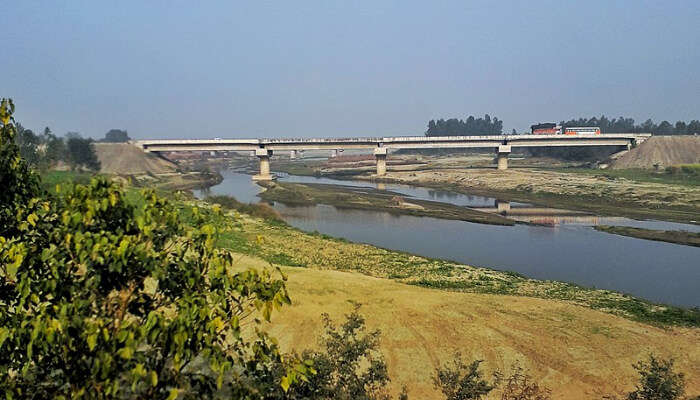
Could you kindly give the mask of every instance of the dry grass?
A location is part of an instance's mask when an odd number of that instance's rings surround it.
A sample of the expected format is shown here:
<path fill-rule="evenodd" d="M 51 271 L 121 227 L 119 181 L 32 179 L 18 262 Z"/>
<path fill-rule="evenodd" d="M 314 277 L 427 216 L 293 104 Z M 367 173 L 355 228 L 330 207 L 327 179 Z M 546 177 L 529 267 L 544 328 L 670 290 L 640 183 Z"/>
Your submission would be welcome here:
<path fill-rule="evenodd" d="M 352 309 L 351 301 L 359 301 L 369 329 L 379 328 L 382 332 L 381 346 L 388 363 L 394 393 L 398 392 L 402 384 L 406 384 L 411 398 L 439 398 L 439 393 L 432 387 L 432 377 L 436 368 L 452 358 L 458 350 L 467 359 L 484 359 L 485 370 L 508 370 L 515 362 L 527 369 L 535 380 L 552 389 L 553 398 L 580 399 L 600 399 L 601 395 L 631 390 L 637 377 L 631 364 L 653 352 L 661 356 L 675 358 L 679 369 L 687 374 L 688 394 L 700 394 L 700 330 L 685 328 L 662 329 L 559 301 L 499 295 L 456 293 L 417 287 L 348 272 L 282 267 L 288 277 L 288 285 L 293 304 L 275 315 L 269 328 L 285 350 L 298 350 L 316 346 L 321 327 L 320 313 L 327 312 L 336 321 Z M 267 263 L 257 258 L 241 256 L 240 266 L 263 268 Z"/>

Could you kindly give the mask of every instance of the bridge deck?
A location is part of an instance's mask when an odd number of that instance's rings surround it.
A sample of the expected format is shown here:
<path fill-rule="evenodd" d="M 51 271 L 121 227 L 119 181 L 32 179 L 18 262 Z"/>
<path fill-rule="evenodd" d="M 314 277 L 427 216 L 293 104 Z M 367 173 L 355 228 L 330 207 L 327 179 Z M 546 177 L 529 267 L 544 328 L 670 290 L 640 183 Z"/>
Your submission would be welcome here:
<path fill-rule="evenodd" d="M 390 149 L 425 148 L 494 148 L 500 145 L 509 145 L 513 147 L 583 146 L 621 146 L 640 143 L 648 138 L 651 134 L 624 134 L 613 133 L 596 135 L 508 135 L 486 136 L 451 136 L 437 137 L 415 136 L 410 137 L 356 138 L 294 138 L 252 139 L 204 139 L 182 140 L 146 140 L 136 141 L 135 144 L 148 151 L 244 151 L 262 148 L 274 151 L 303 150 L 364 149 L 383 147 Z"/>

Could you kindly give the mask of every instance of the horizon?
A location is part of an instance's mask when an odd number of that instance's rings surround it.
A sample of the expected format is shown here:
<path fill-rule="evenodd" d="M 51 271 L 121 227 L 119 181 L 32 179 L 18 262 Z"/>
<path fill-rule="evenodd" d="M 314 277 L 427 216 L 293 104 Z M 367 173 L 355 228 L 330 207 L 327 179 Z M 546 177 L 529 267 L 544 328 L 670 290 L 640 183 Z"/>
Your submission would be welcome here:
<path fill-rule="evenodd" d="M 319 2 L 292 5 L 228 4 L 222 2 L 194 7 L 185 4 L 124 2 L 109 5 L 80 2 L 58 5 L 15 3 L 7 6 L 7 58 L 0 67 L 5 83 L 3 97 L 12 97 L 18 106 L 17 121 L 38 133 L 47 125 L 59 136 L 71 130 L 98 139 L 111 129 L 125 129 L 133 139 L 287 137 L 369 137 L 423 135 L 429 120 L 489 115 L 504 121 L 503 133 L 521 132 L 537 122 L 556 122 L 582 117 L 632 117 L 638 124 L 649 118 L 656 122 L 699 119 L 695 96 L 700 90 L 700 76 L 695 72 L 700 60 L 700 29 L 696 23 L 700 14 L 700 3 L 689 1 L 666 3 L 620 1 L 567 4 L 549 2 L 493 4 L 451 2 L 427 6 L 395 2 L 338 5 Z"/>

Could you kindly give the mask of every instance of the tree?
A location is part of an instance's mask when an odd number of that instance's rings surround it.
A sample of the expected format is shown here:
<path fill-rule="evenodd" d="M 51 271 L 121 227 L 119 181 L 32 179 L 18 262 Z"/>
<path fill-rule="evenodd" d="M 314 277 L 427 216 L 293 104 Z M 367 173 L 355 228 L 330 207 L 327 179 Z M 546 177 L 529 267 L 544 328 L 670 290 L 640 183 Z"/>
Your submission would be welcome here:
<path fill-rule="evenodd" d="M 39 191 L 39 183 L 38 176 L 30 170 L 28 163 L 21 157 L 19 148 L 16 142 L 17 131 L 13 115 L 15 108 L 13 100 L 3 98 L 0 102 L 0 186 L 3 190 L 0 190 L 0 237 L 10 237 L 16 234 L 18 223 L 16 217 L 19 208 L 28 203 Z"/>
<path fill-rule="evenodd" d="M 96 154 L 92 139 L 74 138 L 68 139 L 67 144 L 68 161 L 72 169 L 77 169 L 83 167 L 98 172 L 101 166 Z"/>
<path fill-rule="evenodd" d="M 502 134 L 503 124 L 497 117 L 492 118 L 487 114 L 482 118 L 476 118 L 470 115 L 466 120 L 462 120 L 453 118 L 446 120 L 442 119 L 436 120 L 430 120 L 428 123 L 428 129 L 425 134 L 427 136 L 450 136 L 473 135 L 498 135 Z"/>
<path fill-rule="evenodd" d="M 48 134 L 45 134 L 46 145 L 46 149 L 45 156 L 49 165 L 50 166 L 54 166 L 60 161 L 67 161 L 67 149 L 66 144 L 62 138 L 56 136 L 49 132 Z"/>
<path fill-rule="evenodd" d="M 684 392 L 685 384 L 684 375 L 674 371 L 674 361 L 671 359 L 665 360 L 656 358 L 652 353 L 649 357 L 647 362 L 640 361 L 633 366 L 640 375 L 640 380 L 635 390 L 627 395 L 627 400 L 671 400 L 680 399 Z"/>
<path fill-rule="evenodd" d="M 498 384 L 500 377 L 498 374 L 494 374 L 494 382 L 490 383 L 483 378 L 483 374 L 479 369 L 482 360 L 476 360 L 469 364 L 465 364 L 462 360 L 461 356 L 458 352 L 451 365 L 446 365 L 442 368 L 438 368 L 434 380 L 434 385 L 441 390 L 447 400 L 464 400 L 481 399 L 493 390 Z"/>
<path fill-rule="evenodd" d="M 101 142 L 105 142 L 118 143 L 127 142 L 131 140 L 126 130 L 115 129 L 111 129 L 105 134 L 105 138 Z"/>
<path fill-rule="evenodd" d="M 38 164 L 40 157 L 38 147 L 40 144 L 40 139 L 32 130 L 24 128 L 19 122 L 16 126 L 16 140 L 19 147 L 20 156 L 27 161 L 30 165 L 35 166 Z"/>
<path fill-rule="evenodd" d="M 282 358 L 274 341 L 259 329 L 262 320 L 269 320 L 272 310 L 290 302 L 284 280 L 273 278 L 270 272 L 235 268 L 232 253 L 215 247 L 217 231 L 209 222 L 218 209 L 178 209 L 149 190 L 142 193 L 141 206 L 130 203 L 119 186 L 103 177 L 93 178 L 89 185 L 71 185 L 48 197 L 39 192 L 37 179 L 22 160 L 14 140 L 13 103 L 4 99 L 0 108 L 0 144 L 3 190 L 0 194 L 0 216 L 5 219 L 0 226 L 0 390 L 7 398 L 210 398 L 225 392 L 233 398 L 259 399 L 280 386 L 280 382 L 261 381 L 259 377 L 277 370 L 281 364 L 290 369 L 282 378 L 291 386 L 310 370 L 301 362 Z M 183 212 L 191 217 L 197 229 L 181 224 Z"/>

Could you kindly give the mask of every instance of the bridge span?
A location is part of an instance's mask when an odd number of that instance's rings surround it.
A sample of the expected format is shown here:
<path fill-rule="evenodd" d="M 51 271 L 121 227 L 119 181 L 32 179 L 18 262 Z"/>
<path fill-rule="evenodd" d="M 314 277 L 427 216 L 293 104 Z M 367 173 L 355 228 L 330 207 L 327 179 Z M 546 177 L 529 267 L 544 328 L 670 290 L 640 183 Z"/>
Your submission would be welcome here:
<path fill-rule="evenodd" d="M 252 178 L 258 180 L 270 180 L 274 178 L 270 171 L 270 156 L 276 152 L 288 152 L 293 158 L 298 150 L 328 150 L 337 154 L 338 150 L 362 149 L 373 151 L 376 159 L 376 176 L 386 175 L 386 160 L 389 150 L 402 149 L 459 148 L 493 148 L 496 154 L 498 169 L 507 170 L 507 159 L 513 147 L 604 146 L 620 146 L 628 149 L 639 144 L 651 136 L 651 134 L 630 134 L 610 133 L 594 135 L 530 135 L 464 136 L 448 136 L 438 137 L 416 136 L 373 138 L 302 138 L 258 139 L 204 139 L 182 140 L 142 140 L 133 142 L 147 152 L 208 151 L 252 151 L 260 160 L 260 172 Z"/>

